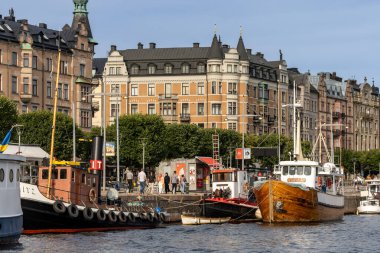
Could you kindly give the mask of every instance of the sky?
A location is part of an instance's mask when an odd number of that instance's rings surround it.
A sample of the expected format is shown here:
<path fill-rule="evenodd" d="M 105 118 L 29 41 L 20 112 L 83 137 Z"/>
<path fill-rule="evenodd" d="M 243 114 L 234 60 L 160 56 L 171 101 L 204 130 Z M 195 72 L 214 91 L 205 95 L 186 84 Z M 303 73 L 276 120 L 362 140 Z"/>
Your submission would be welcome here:
<path fill-rule="evenodd" d="M 116 44 L 118 49 L 137 48 L 137 43 L 142 42 L 146 48 L 150 42 L 156 43 L 157 47 L 191 47 L 193 42 L 199 42 L 201 46 L 210 46 L 214 32 L 221 36 L 222 42 L 236 48 L 241 28 L 245 46 L 255 52 L 261 52 L 267 60 L 278 60 L 280 48 L 289 67 L 296 67 L 302 72 L 310 71 L 313 75 L 319 72 L 335 72 L 345 80 L 355 78 L 361 84 L 366 76 L 370 84 L 374 79 L 376 87 L 380 85 L 380 1 L 376 0 L 265 0 L 194 0 L 190 1 L 178 0 L 89 0 L 88 7 L 89 17 L 94 38 L 99 44 L 96 48 L 96 57 L 106 57 L 111 44 Z M 14 9 L 16 19 L 28 19 L 30 24 L 47 23 L 49 28 L 58 29 L 72 22 L 74 6 L 72 0 L 1 0 L 0 13 L 6 17 L 10 8 Z"/>

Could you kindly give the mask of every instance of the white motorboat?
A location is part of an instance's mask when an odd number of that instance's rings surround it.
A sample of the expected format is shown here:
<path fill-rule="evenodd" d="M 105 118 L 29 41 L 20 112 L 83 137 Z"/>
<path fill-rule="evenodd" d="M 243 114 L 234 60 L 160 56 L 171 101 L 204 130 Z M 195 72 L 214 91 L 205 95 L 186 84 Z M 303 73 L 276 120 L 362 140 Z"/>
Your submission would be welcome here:
<path fill-rule="evenodd" d="M 364 198 L 365 199 L 361 200 L 359 205 L 357 209 L 357 214 L 380 214 L 380 180 L 376 179 L 377 180 L 366 180 L 367 188 L 365 191 L 361 191 L 360 193 L 362 198 Z"/>
<path fill-rule="evenodd" d="M 25 161 L 24 157 L 16 155 L 10 155 L 0 154 L 0 244 L 6 244 L 17 243 L 23 228 L 23 215 L 21 207 L 20 194 L 20 162 Z"/>
<path fill-rule="evenodd" d="M 182 224 L 185 225 L 193 225 L 212 224 L 220 224 L 229 222 L 231 219 L 231 217 L 218 217 L 220 218 L 212 217 L 206 217 L 191 215 L 181 215 Z"/>

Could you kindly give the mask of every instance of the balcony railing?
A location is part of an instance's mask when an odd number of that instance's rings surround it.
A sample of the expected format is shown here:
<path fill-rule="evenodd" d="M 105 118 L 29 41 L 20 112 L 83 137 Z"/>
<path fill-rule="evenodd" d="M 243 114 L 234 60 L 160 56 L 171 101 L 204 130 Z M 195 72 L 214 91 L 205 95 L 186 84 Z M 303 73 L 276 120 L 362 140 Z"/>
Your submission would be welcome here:
<path fill-rule="evenodd" d="M 180 116 L 180 121 L 183 122 L 190 122 L 190 114 L 188 113 L 181 113 Z"/>
<path fill-rule="evenodd" d="M 23 103 L 28 103 L 30 102 L 32 98 L 32 94 L 24 93 L 20 93 L 20 98 Z"/>
<path fill-rule="evenodd" d="M 178 94 L 159 94 L 159 100 L 178 100 Z"/>

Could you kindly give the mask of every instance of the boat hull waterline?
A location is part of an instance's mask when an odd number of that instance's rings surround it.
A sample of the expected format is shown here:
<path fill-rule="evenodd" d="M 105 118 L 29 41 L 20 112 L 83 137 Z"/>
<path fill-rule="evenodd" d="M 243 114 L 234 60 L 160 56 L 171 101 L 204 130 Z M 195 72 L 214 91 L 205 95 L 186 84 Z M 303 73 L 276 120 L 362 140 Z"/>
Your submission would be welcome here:
<path fill-rule="evenodd" d="M 344 197 L 339 195 L 331 195 L 326 193 L 322 193 L 314 189 L 308 188 L 303 188 L 280 181 L 270 180 L 259 185 L 255 186 L 254 190 L 261 213 L 264 222 L 310 222 L 333 221 L 343 219 L 344 213 Z"/>

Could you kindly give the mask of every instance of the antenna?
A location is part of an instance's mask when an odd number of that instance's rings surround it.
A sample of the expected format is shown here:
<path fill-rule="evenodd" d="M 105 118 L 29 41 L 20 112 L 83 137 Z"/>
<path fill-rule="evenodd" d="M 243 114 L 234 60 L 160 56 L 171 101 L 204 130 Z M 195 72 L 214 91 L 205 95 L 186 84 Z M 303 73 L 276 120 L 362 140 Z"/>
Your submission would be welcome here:
<path fill-rule="evenodd" d="M 240 34 L 241 38 L 243 34 L 243 29 L 241 24 L 240 26 Z"/>

